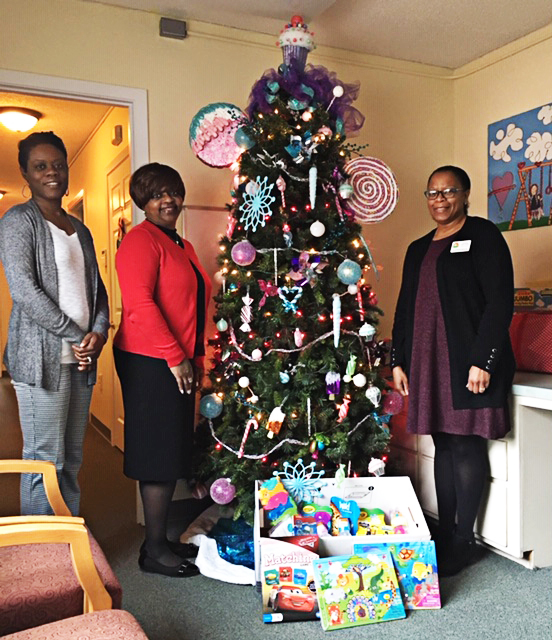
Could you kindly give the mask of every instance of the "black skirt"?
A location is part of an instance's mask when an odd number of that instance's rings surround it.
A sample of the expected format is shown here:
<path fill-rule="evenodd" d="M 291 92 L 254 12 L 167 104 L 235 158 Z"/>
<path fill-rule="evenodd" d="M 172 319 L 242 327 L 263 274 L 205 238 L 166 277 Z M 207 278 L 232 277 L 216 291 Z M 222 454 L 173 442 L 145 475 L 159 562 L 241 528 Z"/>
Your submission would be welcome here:
<path fill-rule="evenodd" d="M 124 434 L 124 472 L 127 477 L 146 482 L 166 482 L 189 477 L 192 458 L 194 411 L 194 399 L 192 395 L 180 393 L 177 383 L 165 360 L 127 352 L 114 347 L 115 366 L 121 383 L 125 415 Z"/>

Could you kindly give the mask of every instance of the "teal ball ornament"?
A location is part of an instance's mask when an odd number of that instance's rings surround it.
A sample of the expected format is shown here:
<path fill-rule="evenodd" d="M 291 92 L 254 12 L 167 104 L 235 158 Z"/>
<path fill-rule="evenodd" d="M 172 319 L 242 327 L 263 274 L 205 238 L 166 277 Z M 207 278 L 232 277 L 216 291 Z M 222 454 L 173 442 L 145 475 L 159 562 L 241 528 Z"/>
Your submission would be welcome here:
<path fill-rule="evenodd" d="M 222 413 L 223 407 L 223 402 L 221 398 L 215 394 L 210 394 L 203 397 L 200 402 L 200 414 L 209 419 L 213 419 L 217 417 Z"/>
<path fill-rule="evenodd" d="M 285 372 L 281 372 L 279 373 L 280 381 L 284 384 L 285 384 L 289 383 L 290 379 L 290 377 L 289 373 Z"/>
<path fill-rule="evenodd" d="M 362 270 L 359 264 L 349 259 L 345 259 L 339 266 L 337 270 L 337 276 L 341 282 L 347 285 L 356 284 L 359 280 L 362 274 Z"/>
<path fill-rule="evenodd" d="M 234 138 L 236 143 L 242 150 L 247 150 L 255 146 L 256 142 L 254 138 L 248 134 L 244 128 L 240 127 L 235 131 Z"/>
<path fill-rule="evenodd" d="M 222 332 L 226 331 L 228 328 L 228 322 L 223 318 L 221 318 L 216 324 L 217 329 Z"/>

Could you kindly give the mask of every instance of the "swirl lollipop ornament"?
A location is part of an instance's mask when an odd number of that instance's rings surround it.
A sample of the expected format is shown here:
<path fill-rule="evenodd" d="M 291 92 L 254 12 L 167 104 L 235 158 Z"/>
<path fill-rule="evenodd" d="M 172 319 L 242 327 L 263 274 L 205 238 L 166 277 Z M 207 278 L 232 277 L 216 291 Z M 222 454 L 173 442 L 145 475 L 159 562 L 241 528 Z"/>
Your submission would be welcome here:
<path fill-rule="evenodd" d="M 344 168 L 349 177 L 349 182 L 353 188 L 353 194 L 347 199 L 347 207 L 354 212 L 357 221 L 365 223 L 376 223 L 381 221 L 391 214 L 398 201 L 398 188 L 396 180 L 390 168 L 382 161 L 376 158 L 364 156 L 360 156 L 347 162 Z"/>

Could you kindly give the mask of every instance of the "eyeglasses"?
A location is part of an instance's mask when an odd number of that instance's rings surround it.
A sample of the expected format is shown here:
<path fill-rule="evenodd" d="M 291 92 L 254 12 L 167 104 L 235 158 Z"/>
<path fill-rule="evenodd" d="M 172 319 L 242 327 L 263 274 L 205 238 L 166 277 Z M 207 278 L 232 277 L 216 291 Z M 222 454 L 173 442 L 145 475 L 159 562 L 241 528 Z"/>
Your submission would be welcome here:
<path fill-rule="evenodd" d="M 424 191 L 424 195 L 428 200 L 432 200 L 436 199 L 440 194 L 446 199 L 452 199 L 460 192 L 464 191 L 464 189 L 454 188 L 456 187 L 449 187 L 451 188 L 446 188 L 442 190 L 428 190 Z"/>

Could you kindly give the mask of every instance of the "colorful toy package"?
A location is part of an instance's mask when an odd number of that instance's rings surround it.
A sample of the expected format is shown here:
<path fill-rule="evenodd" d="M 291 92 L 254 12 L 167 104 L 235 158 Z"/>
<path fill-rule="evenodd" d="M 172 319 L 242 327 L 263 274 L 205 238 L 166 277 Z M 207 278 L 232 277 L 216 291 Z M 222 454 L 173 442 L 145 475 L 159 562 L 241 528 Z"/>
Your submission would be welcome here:
<path fill-rule="evenodd" d="M 402 601 L 390 551 L 383 549 L 377 549 L 367 553 L 323 558 L 313 562 L 315 582 L 322 626 L 324 630 L 331 630 L 405 618 L 405 609 Z"/>
<path fill-rule="evenodd" d="M 293 536 L 285 539 L 263 538 L 261 545 L 261 569 L 263 621 L 267 623 L 318 619 L 319 615 L 313 571 L 313 562 L 318 561 L 318 538 L 315 534 L 304 536 Z"/>
<path fill-rule="evenodd" d="M 441 609 L 441 604 L 435 547 L 435 543 L 431 541 L 415 541 L 411 542 L 384 544 L 372 544 L 366 543 L 354 545 L 354 552 L 359 554 L 388 551 L 392 556 L 398 578 L 401 595 L 406 609 Z"/>

